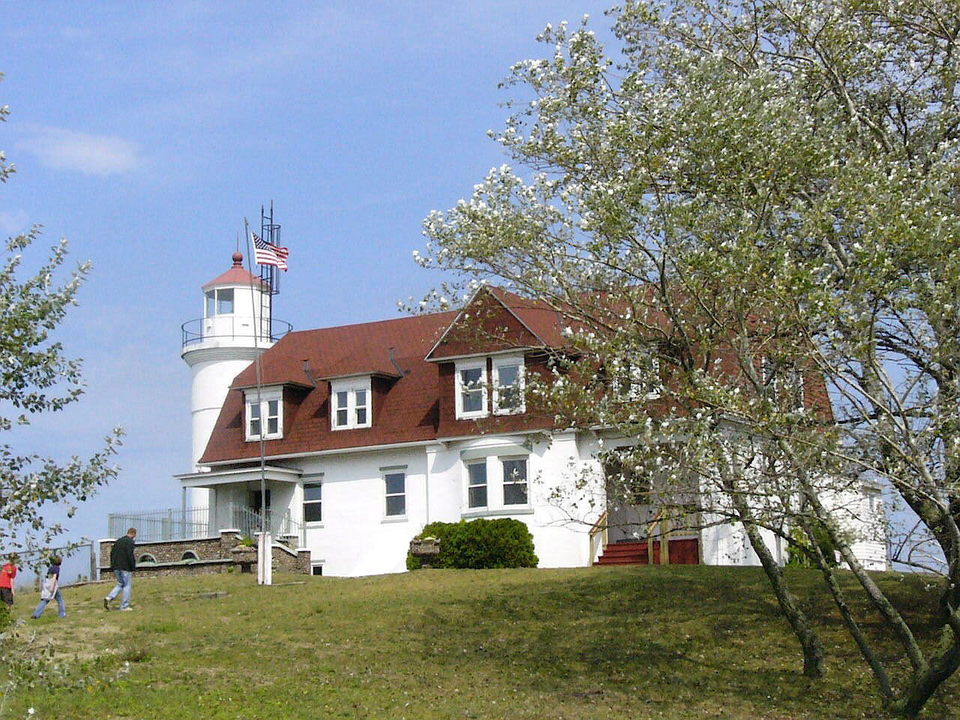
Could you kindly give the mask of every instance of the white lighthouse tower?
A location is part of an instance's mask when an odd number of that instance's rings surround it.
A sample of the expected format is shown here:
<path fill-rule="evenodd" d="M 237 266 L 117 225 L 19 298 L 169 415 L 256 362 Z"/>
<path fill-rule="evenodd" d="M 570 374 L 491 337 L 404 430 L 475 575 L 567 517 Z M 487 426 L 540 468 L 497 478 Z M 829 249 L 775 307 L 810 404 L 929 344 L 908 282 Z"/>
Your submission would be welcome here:
<path fill-rule="evenodd" d="M 232 380 L 260 354 L 273 345 L 277 335 L 271 332 L 274 322 L 271 317 L 271 288 L 267 278 L 254 276 L 243 267 L 243 255 L 237 252 L 232 255 L 233 265 L 229 270 L 203 286 L 204 304 L 203 317 L 183 324 L 182 358 L 192 370 L 191 406 L 192 422 L 192 460 L 194 472 L 201 471 L 199 460 L 208 442 Z M 286 331 L 290 326 L 280 322 Z"/>

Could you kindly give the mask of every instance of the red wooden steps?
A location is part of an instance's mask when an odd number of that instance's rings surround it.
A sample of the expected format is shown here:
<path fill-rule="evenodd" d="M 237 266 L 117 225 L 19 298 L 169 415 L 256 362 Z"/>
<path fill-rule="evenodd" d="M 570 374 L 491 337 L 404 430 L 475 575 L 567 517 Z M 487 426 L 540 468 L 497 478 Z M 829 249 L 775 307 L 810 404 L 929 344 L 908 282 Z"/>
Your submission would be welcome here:
<path fill-rule="evenodd" d="M 595 565 L 615 565 L 648 564 L 647 540 L 642 541 L 620 542 L 606 545 L 604 551 Z M 669 539 L 670 564 L 699 564 L 698 540 L 694 538 Z M 653 564 L 660 564 L 660 540 L 653 540 Z"/>

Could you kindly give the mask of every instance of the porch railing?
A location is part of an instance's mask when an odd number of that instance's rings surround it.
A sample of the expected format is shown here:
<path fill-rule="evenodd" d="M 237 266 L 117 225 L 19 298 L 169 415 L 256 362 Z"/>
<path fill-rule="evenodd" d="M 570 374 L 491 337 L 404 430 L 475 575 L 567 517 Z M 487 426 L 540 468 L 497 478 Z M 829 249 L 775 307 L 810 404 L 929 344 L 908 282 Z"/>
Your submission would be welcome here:
<path fill-rule="evenodd" d="M 589 530 L 590 548 L 590 562 L 591 564 L 597 561 L 602 553 L 608 541 L 608 512 L 604 511 Z"/>
<path fill-rule="evenodd" d="M 261 514 L 248 506 L 230 504 L 207 507 L 114 513 L 108 514 L 108 535 L 113 538 L 125 534 L 129 527 L 137 528 L 137 542 L 156 542 L 216 536 L 222 529 L 237 529 L 242 535 L 252 537 L 261 530 Z M 303 526 L 292 518 L 289 510 L 282 512 L 267 510 L 265 521 L 267 529 L 274 535 L 292 535 L 298 537 L 301 546 L 305 541 Z"/>

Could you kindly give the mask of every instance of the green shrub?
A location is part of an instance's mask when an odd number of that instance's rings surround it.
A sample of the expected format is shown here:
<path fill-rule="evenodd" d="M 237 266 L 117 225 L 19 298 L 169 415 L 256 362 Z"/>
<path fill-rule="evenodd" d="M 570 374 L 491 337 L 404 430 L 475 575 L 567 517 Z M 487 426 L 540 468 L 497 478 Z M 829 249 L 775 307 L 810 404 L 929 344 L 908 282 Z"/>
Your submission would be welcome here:
<path fill-rule="evenodd" d="M 430 563 L 434 568 L 469 568 L 473 569 L 535 567 L 538 563 L 532 537 L 525 523 L 514 519 L 504 518 L 489 520 L 480 518 L 469 522 L 448 523 L 436 522 L 426 525 L 417 538 L 436 537 L 440 542 L 440 555 Z M 407 569 L 419 569 L 420 561 L 408 552 Z"/>
<path fill-rule="evenodd" d="M 791 539 L 788 549 L 788 558 L 787 565 L 797 567 L 814 567 L 815 563 L 810 554 L 812 550 L 808 536 L 801 528 L 797 527 L 791 533 Z M 839 564 L 836 559 L 837 549 L 826 527 L 821 523 L 816 523 L 814 527 L 813 533 L 817 545 L 829 565 L 836 568 Z"/>

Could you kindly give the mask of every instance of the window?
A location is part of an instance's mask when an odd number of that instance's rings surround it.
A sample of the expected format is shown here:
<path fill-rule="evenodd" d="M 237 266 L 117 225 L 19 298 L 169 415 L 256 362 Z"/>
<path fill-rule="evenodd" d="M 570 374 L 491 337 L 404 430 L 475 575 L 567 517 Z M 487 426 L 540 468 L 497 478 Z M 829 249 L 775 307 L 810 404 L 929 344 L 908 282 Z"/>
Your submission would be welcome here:
<path fill-rule="evenodd" d="M 659 380 L 660 374 L 659 359 L 652 353 L 641 359 L 635 359 L 617 360 L 608 365 L 611 391 L 618 400 L 624 402 L 636 402 L 654 398 L 660 395 L 661 387 Z"/>
<path fill-rule="evenodd" d="M 311 566 L 311 574 L 314 576 L 323 576 L 323 565 L 318 563 Z"/>
<path fill-rule="evenodd" d="M 193 562 L 197 562 L 199 559 L 197 553 L 191 550 L 188 550 L 183 553 L 181 557 L 181 561 Z"/>
<path fill-rule="evenodd" d="M 246 398 L 246 411 L 247 415 L 246 432 L 246 439 L 249 441 L 261 439 L 261 434 L 264 439 L 274 439 L 282 437 L 282 390 L 277 388 L 260 391 L 258 399 L 256 390 L 247 391 Z"/>
<path fill-rule="evenodd" d="M 527 461 L 525 457 L 520 459 L 502 459 L 503 475 L 503 505 L 524 505 L 528 504 L 527 479 Z"/>
<path fill-rule="evenodd" d="M 456 368 L 456 414 L 458 418 L 468 418 L 485 416 L 487 412 L 487 395 L 486 360 L 465 364 L 458 364 Z"/>
<path fill-rule="evenodd" d="M 872 488 L 865 488 L 863 492 L 866 498 L 867 508 L 869 512 L 872 516 L 880 516 L 883 510 L 882 495 L 879 490 Z"/>
<path fill-rule="evenodd" d="M 762 380 L 765 387 L 771 392 L 773 400 L 778 403 L 782 403 L 786 411 L 802 410 L 804 406 L 804 380 L 800 369 L 794 364 L 789 362 L 779 363 L 772 358 L 764 357 L 761 360 Z"/>
<path fill-rule="evenodd" d="M 304 483 L 303 488 L 303 520 L 305 523 L 322 521 L 322 484 L 318 482 L 314 483 Z"/>
<path fill-rule="evenodd" d="M 385 515 L 389 517 L 402 516 L 406 515 L 405 498 L 405 473 L 401 472 L 391 472 L 384 475 L 385 487 Z"/>
<path fill-rule="evenodd" d="M 372 423 L 371 392 L 369 377 L 358 380 L 354 379 L 348 382 L 335 382 L 331 384 L 331 422 L 333 429 L 345 429 L 370 427 Z"/>
<path fill-rule="evenodd" d="M 157 562 L 156 558 L 153 555 L 145 553 L 140 556 L 137 561 L 138 564 L 146 565 L 149 564 L 156 564 Z"/>
<path fill-rule="evenodd" d="M 525 409 L 524 396 L 524 367 L 523 358 L 509 357 L 511 358 L 496 358 L 493 362 L 493 408 L 495 413 L 502 414 L 522 413 Z"/>
<path fill-rule="evenodd" d="M 205 309 L 205 317 L 212 317 L 217 315 L 232 314 L 234 311 L 234 288 L 220 288 L 210 290 L 205 293 L 206 302 Z"/>
<path fill-rule="evenodd" d="M 467 464 L 468 480 L 468 508 L 478 508 L 487 507 L 488 502 L 487 487 L 487 475 L 486 460 L 479 462 Z"/>

